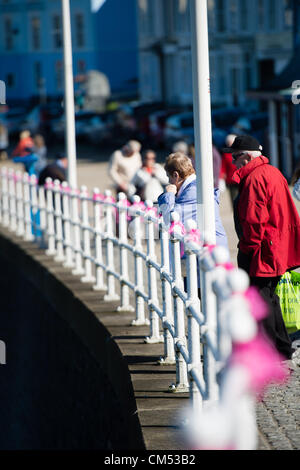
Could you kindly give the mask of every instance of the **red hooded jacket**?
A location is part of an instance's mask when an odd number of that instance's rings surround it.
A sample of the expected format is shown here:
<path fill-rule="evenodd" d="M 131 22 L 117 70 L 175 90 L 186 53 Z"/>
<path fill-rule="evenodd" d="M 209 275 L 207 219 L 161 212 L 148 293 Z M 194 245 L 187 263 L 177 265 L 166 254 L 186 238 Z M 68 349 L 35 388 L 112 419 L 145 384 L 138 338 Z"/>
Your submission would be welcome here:
<path fill-rule="evenodd" d="M 243 254 L 250 255 L 251 259 L 249 276 L 272 277 L 283 275 L 289 269 L 300 266 L 300 218 L 292 197 L 286 180 L 278 169 L 270 165 L 266 157 L 262 156 L 256 158 L 235 172 L 231 180 L 239 184 L 239 197 L 236 209 L 236 217 L 240 229 L 239 238 L 239 248 Z"/>

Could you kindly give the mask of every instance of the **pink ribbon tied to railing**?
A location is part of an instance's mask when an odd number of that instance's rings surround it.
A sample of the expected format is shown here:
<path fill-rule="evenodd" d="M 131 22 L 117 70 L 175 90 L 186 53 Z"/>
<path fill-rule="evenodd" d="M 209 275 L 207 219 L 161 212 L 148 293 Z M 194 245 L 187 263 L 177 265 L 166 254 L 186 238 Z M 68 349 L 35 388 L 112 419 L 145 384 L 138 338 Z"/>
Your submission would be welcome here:
<path fill-rule="evenodd" d="M 190 230 L 189 231 L 186 238 L 186 242 L 189 243 L 194 243 L 200 245 L 201 245 L 201 233 L 199 229 L 195 228 Z"/>
<path fill-rule="evenodd" d="M 144 209 L 146 214 L 150 212 L 151 211 L 153 212 L 155 217 L 158 217 L 158 214 L 157 207 L 148 207 L 144 206 Z"/>
<path fill-rule="evenodd" d="M 168 231 L 171 236 L 176 230 L 176 226 L 177 227 L 180 229 L 180 233 L 183 237 L 186 233 L 186 231 L 184 225 L 179 221 L 172 221 L 172 222 Z M 182 257 L 184 254 L 184 243 L 180 243 L 180 256 Z"/>
<path fill-rule="evenodd" d="M 203 247 L 206 248 L 207 248 L 208 252 L 211 253 L 214 249 L 216 246 L 217 245 L 209 244 L 204 244 Z"/>
<path fill-rule="evenodd" d="M 124 207 L 130 207 L 131 205 L 130 201 L 128 199 L 124 199 L 122 202 Z M 131 220 L 131 215 L 130 217 L 128 210 L 126 215 L 127 221 Z M 120 214 L 117 214 L 117 219 L 119 215 Z"/>
<path fill-rule="evenodd" d="M 93 196 L 93 201 L 104 201 L 105 197 L 102 193 L 94 193 Z"/>
<path fill-rule="evenodd" d="M 179 221 L 172 221 L 172 222 L 168 231 L 170 235 L 172 235 L 176 229 L 176 227 L 179 227 L 181 236 L 186 234 L 186 231 L 184 225 Z"/>
<path fill-rule="evenodd" d="M 46 190 L 47 189 L 51 189 L 55 186 L 54 185 L 53 181 L 49 182 L 45 182 L 44 186 Z"/>
<path fill-rule="evenodd" d="M 134 202 L 131 207 L 136 209 L 139 210 L 145 211 L 146 207 L 143 201 L 138 201 L 140 202 Z"/>

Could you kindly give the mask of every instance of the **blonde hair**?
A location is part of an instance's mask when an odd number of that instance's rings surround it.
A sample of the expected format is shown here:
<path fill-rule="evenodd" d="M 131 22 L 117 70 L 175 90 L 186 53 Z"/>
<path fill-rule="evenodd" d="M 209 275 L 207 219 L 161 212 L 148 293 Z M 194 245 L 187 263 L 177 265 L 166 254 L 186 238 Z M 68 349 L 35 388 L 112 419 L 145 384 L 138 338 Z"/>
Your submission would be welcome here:
<path fill-rule="evenodd" d="M 167 158 L 164 168 L 167 173 L 172 176 L 176 170 L 181 178 L 186 178 L 191 175 L 195 173 L 195 171 L 191 160 L 186 154 L 179 152 L 170 154 Z"/>
<path fill-rule="evenodd" d="M 22 139 L 30 137 L 30 131 L 26 130 L 25 130 L 21 132 L 20 135 L 20 139 Z"/>

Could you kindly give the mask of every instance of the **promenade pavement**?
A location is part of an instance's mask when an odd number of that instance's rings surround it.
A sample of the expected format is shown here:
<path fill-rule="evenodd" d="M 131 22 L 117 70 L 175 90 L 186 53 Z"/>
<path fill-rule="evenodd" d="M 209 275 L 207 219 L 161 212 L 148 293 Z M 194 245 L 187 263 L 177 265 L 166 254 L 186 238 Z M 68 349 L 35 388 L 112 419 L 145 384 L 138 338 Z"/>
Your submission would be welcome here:
<path fill-rule="evenodd" d="M 131 374 L 137 406 L 137 410 L 142 427 L 146 448 L 150 450 L 167 450 L 188 449 L 182 424 L 184 413 L 189 403 L 188 394 L 171 393 L 167 390 L 171 384 L 175 382 L 175 366 L 158 365 L 158 360 L 163 354 L 163 344 L 145 344 L 145 339 L 149 334 L 149 327 L 141 326 L 130 326 L 135 313 L 115 312 L 115 305 L 99 300 L 100 295 L 81 285 L 80 291 L 76 294 L 84 300 L 107 328 L 123 353 L 128 365 Z M 295 367 L 291 372 L 291 376 L 287 384 L 283 386 L 270 386 L 261 400 L 257 404 L 258 450 L 295 450 L 300 448 L 300 367 Z M 78 163 L 78 185 L 85 184 L 90 190 L 96 186 L 102 191 L 110 187 L 110 182 L 107 176 L 107 163 L 81 160 Z M 221 195 L 220 212 L 228 238 L 232 263 L 236 263 L 236 250 L 237 240 L 234 229 L 231 204 L 228 191 Z M 78 284 L 78 280 L 74 279 L 67 275 L 62 268 L 57 269 L 53 265 L 52 270 L 72 284 L 74 290 Z M 21 167 L 10 163 L 5 162 L 0 164 L 17 168 Z M 299 211 L 300 204 L 295 201 Z"/>

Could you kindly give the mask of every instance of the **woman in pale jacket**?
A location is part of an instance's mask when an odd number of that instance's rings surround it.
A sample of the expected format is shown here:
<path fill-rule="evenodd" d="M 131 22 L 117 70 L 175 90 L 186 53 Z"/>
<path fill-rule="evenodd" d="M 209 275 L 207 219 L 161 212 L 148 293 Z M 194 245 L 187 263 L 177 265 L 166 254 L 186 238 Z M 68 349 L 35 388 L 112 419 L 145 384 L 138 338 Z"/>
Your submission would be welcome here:
<path fill-rule="evenodd" d="M 137 141 L 131 140 L 121 149 L 115 151 L 111 156 L 109 163 L 109 167 L 108 171 L 111 178 L 115 187 L 116 193 L 123 192 L 128 195 L 128 191 L 130 183 L 137 170 L 142 167 L 142 160 L 140 152 L 141 148 L 141 144 Z"/>
<path fill-rule="evenodd" d="M 153 202 L 157 202 L 158 196 L 164 191 L 164 187 L 169 183 L 168 177 L 164 169 L 160 164 L 156 163 L 156 153 L 152 150 L 146 150 L 143 155 L 143 166 L 135 174 L 129 186 L 128 196 L 139 195 L 142 201 L 150 200 Z"/>

